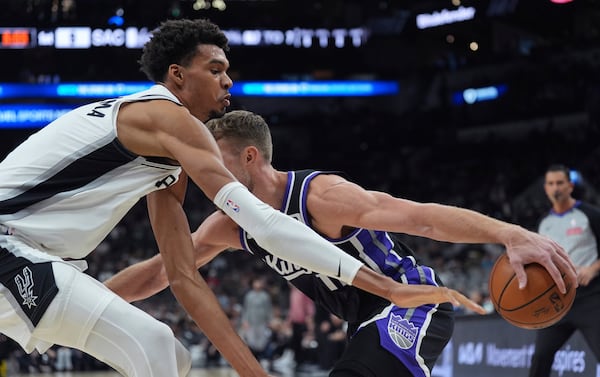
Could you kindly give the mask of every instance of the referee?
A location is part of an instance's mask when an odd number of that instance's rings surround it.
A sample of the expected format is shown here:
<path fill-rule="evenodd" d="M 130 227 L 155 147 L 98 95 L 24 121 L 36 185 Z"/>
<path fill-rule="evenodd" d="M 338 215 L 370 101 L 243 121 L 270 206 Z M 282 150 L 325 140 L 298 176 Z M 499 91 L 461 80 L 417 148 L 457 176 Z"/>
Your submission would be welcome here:
<path fill-rule="evenodd" d="M 555 164 L 546 169 L 544 186 L 545 192 L 552 205 L 551 211 L 540 221 L 538 232 L 553 239 L 561 245 L 569 255 L 577 270 L 578 287 L 572 308 L 559 322 L 549 327 L 536 331 L 535 349 L 529 374 L 530 377 L 546 377 L 550 375 L 555 354 L 566 342 L 576 330 L 580 330 L 590 348 L 594 352 L 596 359 L 600 360 L 600 290 L 600 279 L 597 278 L 600 271 L 600 257 L 597 243 L 600 235 L 600 208 L 579 200 L 574 199 L 572 195 L 574 184 L 571 180 L 569 168 L 563 165 Z"/>

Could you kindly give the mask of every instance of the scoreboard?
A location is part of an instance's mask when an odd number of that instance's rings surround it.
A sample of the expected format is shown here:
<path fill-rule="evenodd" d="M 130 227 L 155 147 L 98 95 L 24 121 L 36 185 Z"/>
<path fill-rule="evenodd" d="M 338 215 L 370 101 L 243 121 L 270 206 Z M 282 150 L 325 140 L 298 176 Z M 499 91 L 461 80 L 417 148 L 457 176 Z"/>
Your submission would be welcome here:
<path fill-rule="evenodd" d="M 152 30 L 147 27 L 103 28 L 86 26 L 63 26 L 50 29 L 27 27 L 0 27 L 0 48 L 24 49 L 31 48 L 82 49 L 101 47 L 124 47 L 130 49 L 140 49 L 151 37 Z M 288 30 L 255 29 L 243 30 L 235 29 L 223 30 L 229 41 L 229 46 L 288 46 L 296 48 L 328 48 L 361 47 L 366 43 L 370 33 L 366 27 L 325 29 L 300 28 L 296 27 Z"/>
<path fill-rule="evenodd" d="M 37 37 L 36 28 L 18 27 L 0 27 L 0 48 L 13 48 L 18 49 L 31 48 L 36 46 Z"/>

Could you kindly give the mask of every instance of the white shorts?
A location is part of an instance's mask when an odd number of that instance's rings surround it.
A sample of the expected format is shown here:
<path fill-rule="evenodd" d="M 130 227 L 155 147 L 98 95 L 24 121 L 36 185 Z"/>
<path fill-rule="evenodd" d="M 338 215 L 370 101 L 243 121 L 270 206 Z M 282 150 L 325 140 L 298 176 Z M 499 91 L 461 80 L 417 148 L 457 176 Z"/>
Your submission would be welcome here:
<path fill-rule="evenodd" d="M 70 262 L 63 261 L 34 249 L 12 236 L 0 236 L 0 332 L 13 339 L 28 353 L 36 349 L 43 354 L 53 343 L 79 349 L 112 367 L 126 377 L 143 377 L 186 376 L 191 368 L 191 355 L 175 337 L 170 327 L 119 297 L 98 281 L 83 272 Z"/>
<path fill-rule="evenodd" d="M 6 267 L 6 262 L 10 260 L 13 266 L 12 270 L 0 269 L 0 331 L 19 343 L 24 350 L 29 353 L 36 349 L 42 353 L 53 344 L 43 339 L 54 338 L 55 327 L 60 323 L 66 309 L 81 319 L 80 326 L 76 326 L 69 334 L 77 347 L 85 342 L 86 335 L 109 303 L 116 295 L 99 282 L 85 274 L 73 264 L 39 251 L 12 236 L 0 236 L 0 247 L 6 250 L 0 259 L 4 262 L 2 267 Z"/>

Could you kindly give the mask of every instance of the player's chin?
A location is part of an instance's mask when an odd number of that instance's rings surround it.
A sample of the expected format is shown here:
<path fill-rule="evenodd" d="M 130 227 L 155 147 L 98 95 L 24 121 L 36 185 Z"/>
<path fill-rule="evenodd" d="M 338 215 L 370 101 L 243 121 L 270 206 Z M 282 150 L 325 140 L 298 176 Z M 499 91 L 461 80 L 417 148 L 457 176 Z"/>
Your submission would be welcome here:
<path fill-rule="evenodd" d="M 223 116 L 226 112 L 227 108 L 225 107 L 223 107 L 219 110 L 213 110 L 210 115 L 211 120 L 212 119 L 215 118 L 219 118 Z"/>

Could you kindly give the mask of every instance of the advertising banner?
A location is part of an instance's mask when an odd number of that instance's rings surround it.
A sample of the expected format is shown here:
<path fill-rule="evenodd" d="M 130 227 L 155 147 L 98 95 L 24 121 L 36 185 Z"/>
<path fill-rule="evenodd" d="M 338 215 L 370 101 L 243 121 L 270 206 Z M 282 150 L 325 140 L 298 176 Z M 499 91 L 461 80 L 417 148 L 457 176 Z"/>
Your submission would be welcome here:
<path fill-rule="evenodd" d="M 534 350 L 535 330 L 529 330 L 521 329 L 510 324 L 494 313 L 487 316 L 462 316 L 457 318 L 453 338 L 438 361 L 432 373 L 433 377 L 527 377 L 529 368 Z M 581 333 L 577 331 L 555 355 L 551 377 L 600 377 L 600 365 L 586 343 Z"/>

